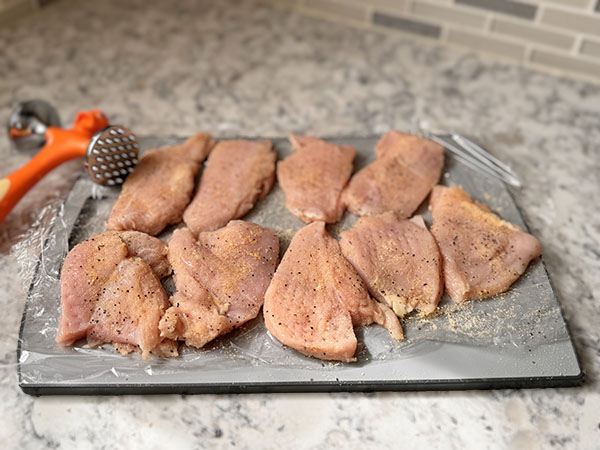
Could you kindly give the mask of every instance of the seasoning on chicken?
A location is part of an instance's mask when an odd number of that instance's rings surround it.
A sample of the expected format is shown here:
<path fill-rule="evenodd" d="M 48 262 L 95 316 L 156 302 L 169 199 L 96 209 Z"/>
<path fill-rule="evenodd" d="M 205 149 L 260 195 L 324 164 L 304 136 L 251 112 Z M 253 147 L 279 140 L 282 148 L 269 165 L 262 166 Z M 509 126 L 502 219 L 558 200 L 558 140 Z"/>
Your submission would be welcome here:
<path fill-rule="evenodd" d="M 384 326 L 395 339 L 403 339 L 402 330 L 398 320 L 390 308 L 371 299 L 362 280 L 342 254 L 338 242 L 327 233 L 324 222 L 314 222 L 298 231 L 293 238 L 266 292 L 264 310 L 265 323 L 270 333 L 284 344 L 306 355 L 326 360 L 353 361 L 357 345 L 357 340 L 352 326 L 368 325 L 374 322 Z"/>
<path fill-rule="evenodd" d="M 273 186 L 274 180 L 276 155 L 269 140 L 258 141 L 235 140 L 219 142 L 211 153 L 201 179 L 198 191 L 190 204 L 185 211 L 183 218 L 189 229 L 196 235 L 203 231 L 213 231 L 226 225 L 230 220 L 240 218 L 250 210 L 258 200 L 264 198 Z"/>
<path fill-rule="evenodd" d="M 400 220 L 394 213 L 388 212 L 380 215 L 360 218 L 351 230 L 340 233 L 340 246 L 343 254 L 350 262 L 365 282 L 370 292 L 376 299 L 389 305 L 400 318 L 416 309 L 423 316 L 436 310 L 443 291 L 443 282 L 441 268 L 441 257 L 437 244 L 420 216 L 416 216 L 410 220 Z"/>
<path fill-rule="evenodd" d="M 175 231 L 168 244 L 169 248 L 168 258 L 173 268 L 177 291 L 170 299 L 171 305 L 160 323 L 161 336 L 185 341 L 189 345 L 199 348 L 219 336 L 227 333 L 256 317 L 264 301 L 264 294 L 276 268 L 279 250 L 278 238 L 274 230 L 251 223 L 236 220 L 231 222 L 225 227 L 213 232 L 201 232 L 196 240 L 190 230 L 184 228 Z"/>
<path fill-rule="evenodd" d="M 61 289 L 61 311 L 56 341 L 64 345 L 70 345 L 86 336 L 90 326 L 90 320 L 95 310 L 97 301 L 107 281 L 120 263 L 130 257 L 138 256 L 156 271 L 156 275 L 160 278 L 170 274 L 170 267 L 166 258 L 167 251 L 166 245 L 158 239 L 139 232 L 123 232 L 108 231 L 95 236 L 77 245 L 68 253 L 63 264 L 60 283 Z"/>
<path fill-rule="evenodd" d="M 462 188 L 437 186 L 432 193 L 430 203 L 433 219 L 432 232 L 438 243 L 443 257 L 443 268 L 446 290 L 453 301 L 459 302 L 490 297 L 506 291 L 525 271 L 530 262 L 541 254 L 541 246 L 537 239 L 517 226 L 501 219 L 490 211 L 488 207 L 475 201 Z"/>
<path fill-rule="evenodd" d="M 199 133 L 181 145 L 152 150 L 145 153 L 133 171 L 128 177 L 123 185 L 120 195 L 110 213 L 105 227 L 114 230 L 137 230 L 153 235 L 160 233 L 167 225 L 179 223 L 186 207 L 190 201 L 194 189 L 196 176 L 214 144 L 210 134 Z M 113 161 L 115 165 L 123 164 L 118 161 Z"/>
<path fill-rule="evenodd" d="M 121 261 L 105 283 L 97 298 L 93 301 L 94 309 L 87 332 L 87 341 L 89 346 L 94 346 L 106 343 L 126 344 L 140 347 L 144 359 L 148 358 L 151 351 L 163 341 L 158 326 L 160 320 L 169 305 L 166 295 L 159 280 L 148 264 L 138 256 Z"/>
<path fill-rule="evenodd" d="M 412 215 L 438 181 L 442 171 L 444 159 L 443 154 L 443 147 L 429 140 L 391 130 L 381 138 L 374 151 L 377 157 L 375 161 L 355 174 L 343 194 L 343 200 L 349 211 L 359 216 L 380 214 L 389 211 L 393 211 L 401 218 L 407 218 Z"/>
<path fill-rule="evenodd" d="M 313 137 L 298 137 L 291 135 L 290 140 L 295 153 L 277 164 L 277 178 L 285 194 L 287 209 L 306 223 L 320 220 L 330 223 L 334 223 L 340 220 L 344 210 L 341 200 L 341 194 L 351 175 L 353 167 L 353 160 L 356 154 L 356 149 L 352 147 L 335 145 Z"/>
<path fill-rule="evenodd" d="M 132 257 L 137 256 L 143 259 L 150 267 L 160 280 L 171 274 L 171 267 L 167 259 L 167 245 L 160 239 L 151 237 L 144 233 L 135 231 L 125 231 L 123 232 L 112 232 L 118 235 L 120 239 L 124 242 L 128 250 L 128 256 Z M 111 233 L 110 231 L 105 233 Z"/>

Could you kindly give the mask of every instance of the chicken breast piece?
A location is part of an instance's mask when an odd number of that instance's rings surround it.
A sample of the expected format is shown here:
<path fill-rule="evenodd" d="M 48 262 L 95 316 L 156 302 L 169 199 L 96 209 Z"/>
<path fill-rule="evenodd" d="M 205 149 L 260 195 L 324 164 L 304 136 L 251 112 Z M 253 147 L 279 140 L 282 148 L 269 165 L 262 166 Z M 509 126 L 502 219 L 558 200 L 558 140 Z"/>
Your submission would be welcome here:
<path fill-rule="evenodd" d="M 312 137 L 298 137 L 291 135 L 290 140 L 295 153 L 277 164 L 277 177 L 286 197 L 286 206 L 290 212 L 305 222 L 320 221 L 334 223 L 340 220 L 344 210 L 344 206 L 341 201 L 341 194 L 351 175 L 356 149 L 348 146 L 340 146 Z"/>
<path fill-rule="evenodd" d="M 143 259 L 150 267 L 160 280 L 171 274 L 171 267 L 168 261 L 167 256 L 168 251 L 167 246 L 162 240 L 150 236 L 144 233 L 135 231 L 126 231 L 122 232 L 115 232 L 127 247 L 129 257 L 137 256 Z M 110 231 L 105 233 L 111 233 Z"/>
<path fill-rule="evenodd" d="M 176 341 L 168 339 L 164 339 L 156 346 L 150 352 L 158 357 L 175 357 L 179 355 L 179 343 Z M 137 351 L 141 351 L 140 347 L 136 345 L 113 342 L 113 348 L 117 351 L 124 356 L 130 353 Z"/>
<path fill-rule="evenodd" d="M 93 237 L 77 245 L 67 254 L 62 267 L 60 284 L 61 296 L 61 310 L 56 341 L 64 345 L 69 345 L 86 336 L 90 324 L 90 320 L 96 306 L 96 301 L 104 285 L 119 263 L 127 258 L 128 252 L 126 244 L 120 239 L 116 233 L 104 233 Z"/>
<path fill-rule="evenodd" d="M 151 351 L 163 341 L 158 328 L 159 321 L 170 304 L 159 280 L 148 264 L 142 259 L 138 257 L 122 260 L 109 277 L 95 302 L 95 307 L 87 334 L 88 345 L 94 346 L 106 343 L 126 344 L 140 347 L 144 359 L 148 358 Z"/>
<path fill-rule="evenodd" d="M 298 231 L 293 238 L 265 294 L 264 316 L 267 328 L 272 335 L 284 344 L 306 355 L 326 360 L 353 361 L 357 345 L 357 340 L 353 330 L 353 326 L 377 323 L 385 327 L 395 339 L 403 339 L 402 330 L 397 318 L 390 308 L 371 299 L 360 277 L 342 254 L 338 242 L 327 233 L 324 222 L 314 222 Z"/>
<path fill-rule="evenodd" d="M 120 232 L 108 231 L 95 236 L 77 245 L 68 253 L 63 264 L 60 283 L 61 287 L 61 311 L 56 341 L 64 345 L 71 345 L 77 340 L 84 338 L 90 325 L 90 319 L 95 309 L 97 300 L 108 279 L 120 263 L 129 257 L 138 256 L 145 260 L 156 272 L 157 276 L 161 278 L 170 274 L 170 267 L 166 257 L 167 251 L 166 244 L 160 240 L 140 232 Z"/>
<path fill-rule="evenodd" d="M 530 262 L 541 254 L 541 246 L 537 239 L 517 226 L 501 219 L 493 213 L 486 206 L 474 201 L 463 188 L 438 186 L 433 189 L 430 201 L 430 208 L 433 218 L 432 232 L 439 245 L 443 258 L 443 267 L 446 290 L 453 301 L 459 302 L 490 297 L 506 291 L 525 271 Z"/>
<path fill-rule="evenodd" d="M 375 149 L 377 159 L 372 163 L 355 174 L 343 194 L 343 201 L 350 212 L 359 216 L 380 214 L 389 211 L 393 211 L 401 218 L 408 218 L 415 211 L 438 181 L 442 171 L 444 160 L 443 147 L 429 140 L 391 130 L 382 137 Z"/>
<path fill-rule="evenodd" d="M 443 283 L 441 267 L 441 257 L 437 244 L 420 216 L 416 216 L 410 220 L 400 220 L 392 211 L 380 215 L 360 218 L 351 230 L 340 233 L 340 245 L 342 252 L 365 282 L 370 292 L 376 299 L 389 305 L 400 318 L 415 310 L 424 315 L 432 313 L 436 308 L 443 292 Z"/>
<path fill-rule="evenodd" d="M 236 220 L 231 222 L 225 227 L 216 231 L 200 233 L 197 241 L 189 229 L 176 230 L 169 242 L 169 260 L 173 267 L 177 291 L 170 299 L 172 305 L 167 311 L 160 324 L 162 335 L 169 338 L 183 340 L 189 345 L 199 348 L 219 336 L 227 333 L 257 316 L 264 300 L 264 295 L 277 265 L 279 249 L 278 237 L 273 230 L 251 223 Z"/>
<path fill-rule="evenodd" d="M 193 200 L 185 211 L 183 218 L 189 229 L 196 235 L 203 231 L 211 231 L 222 227 L 227 224 L 230 220 L 239 218 L 246 214 L 252 208 L 256 202 L 266 196 L 272 187 L 274 182 L 276 154 L 272 148 L 271 142 L 267 140 L 261 141 L 234 140 L 219 142 L 212 152 L 207 162 L 207 166 L 202 176 L 198 190 Z"/>
<path fill-rule="evenodd" d="M 183 145 L 162 148 L 148 151 L 144 154 L 132 173 L 128 177 L 123 185 L 120 195 L 110 213 L 105 227 L 114 230 L 137 230 L 153 235 L 160 233 L 167 225 L 179 223 L 190 200 L 194 189 L 196 176 L 214 144 L 210 134 L 200 133 L 188 139 Z"/>

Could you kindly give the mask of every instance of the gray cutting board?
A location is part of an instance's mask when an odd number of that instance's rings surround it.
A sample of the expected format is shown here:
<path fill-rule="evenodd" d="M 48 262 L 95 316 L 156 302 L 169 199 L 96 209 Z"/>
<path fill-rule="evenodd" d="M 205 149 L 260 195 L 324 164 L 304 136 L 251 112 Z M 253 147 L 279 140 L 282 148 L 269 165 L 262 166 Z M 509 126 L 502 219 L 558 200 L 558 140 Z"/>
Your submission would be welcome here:
<path fill-rule="evenodd" d="M 139 354 L 122 356 L 109 347 L 89 349 L 81 341 L 73 347 L 63 348 L 54 342 L 59 312 L 59 277 L 61 264 L 68 250 L 81 241 L 104 230 L 104 222 L 118 194 L 118 189 L 98 186 L 83 174 L 76 183 L 48 234 L 31 287 L 23 317 L 18 350 L 20 385 L 24 392 L 37 395 L 46 394 L 222 393 L 237 392 L 408 390 L 570 386 L 581 384 L 583 377 L 565 322 L 542 260 L 537 260 L 506 294 L 487 300 L 456 306 L 444 295 L 437 316 L 427 319 L 410 318 L 404 322 L 406 340 L 397 344 L 380 326 L 357 328 L 359 346 L 356 363 L 331 363 L 309 358 L 283 346 L 266 332 L 261 315 L 237 331 L 210 344 L 202 350 L 183 348 L 180 358 L 142 360 Z M 461 185 L 475 198 L 486 203 L 503 218 L 524 227 L 522 218 L 509 192 L 501 182 L 484 176 L 447 158 L 441 182 L 447 185 Z M 283 192 L 277 185 L 244 219 L 273 228 L 278 232 L 283 253 L 294 233 L 304 224 L 285 209 Z M 333 138 L 336 143 L 355 146 L 359 151 L 354 165 L 358 169 L 371 162 L 376 138 Z M 181 142 L 174 138 L 147 138 L 141 140 L 142 148 L 148 149 Z M 341 222 L 328 228 L 333 235 L 351 227 L 357 218 L 347 213 Z M 280 160 L 291 152 L 287 140 L 274 139 Z M 430 221 L 423 204 L 419 211 Z M 160 236 L 166 240 L 172 228 Z M 167 281 L 165 287 L 170 291 L 173 285 Z"/>

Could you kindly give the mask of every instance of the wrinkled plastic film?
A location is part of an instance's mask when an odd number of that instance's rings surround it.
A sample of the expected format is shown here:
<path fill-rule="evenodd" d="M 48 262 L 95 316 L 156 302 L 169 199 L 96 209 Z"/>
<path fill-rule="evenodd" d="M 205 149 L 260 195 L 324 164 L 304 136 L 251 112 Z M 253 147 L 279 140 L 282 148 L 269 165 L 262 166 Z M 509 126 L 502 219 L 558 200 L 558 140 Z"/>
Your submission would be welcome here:
<path fill-rule="evenodd" d="M 83 340 L 70 347 L 62 347 L 55 342 L 60 306 L 60 270 L 67 251 L 80 242 L 105 230 L 104 224 L 119 192 L 117 188 L 102 187 L 83 176 L 78 179 L 64 204 L 56 203 L 43 210 L 37 225 L 12 249 L 19 262 L 21 279 L 28 284 L 28 296 L 20 345 L 21 382 L 26 384 L 53 381 L 107 380 L 141 376 L 165 380 L 177 373 L 178 379 L 187 374 L 191 383 L 200 374 L 249 370 L 253 367 L 268 368 L 285 368 L 300 373 L 341 370 L 346 365 L 330 363 L 306 357 L 283 346 L 266 331 L 261 315 L 234 332 L 198 349 L 182 346 L 179 357 L 142 359 L 138 353 L 122 356 L 109 345 L 89 349 Z M 547 344 L 568 339 L 561 314 L 542 263 L 537 260 L 507 293 L 496 298 L 457 306 L 444 296 L 437 314 L 430 318 L 409 317 L 404 323 L 406 339 L 397 343 L 379 326 L 358 328 L 359 346 L 355 367 L 376 366 L 385 371 L 388 363 L 412 359 L 422 351 L 434 351 L 440 344 L 449 343 L 467 347 L 491 348 L 504 347 L 519 348 L 525 351 Z M 500 182 L 476 174 L 448 158 L 442 182 L 449 185 L 461 185 L 479 200 L 486 202 L 505 219 L 523 226 L 521 217 L 511 197 Z M 279 236 L 283 254 L 292 236 L 304 224 L 285 209 L 283 193 L 277 185 L 244 219 L 275 229 Z M 358 147 L 357 166 L 362 167 L 371 161 L 373 141 L 362 140 L 370 145 Z M 328 228 L 333 235 L 351 227 L 356 218 L 347 213 L 341 222 Z M 144 149 L 173 144 L 172 140 L 143 140 Z M 276 141 L 280 159 L 290 152 L 286 141 Z M 159 236 L 166 241 L 172 232 L 171 228 Z M 172 291 L 172 283 L 166 281 L 167 292 Z M 430 221 L 423 205 L 420 212 Z"/>
<path fill-rule="evenodd" d="M 18 363 L 15 345 L 19 338 L 21 319 L 25 304 L 24 299 L 28 291 L 35 272 L 42 259 L 42 244 L 52 225 L 59 217 L 62 204 L 78 173 L 79 164 L 65 164 L 32 188 L 0 225 L 2 229 L 0 239 L 1 289 L 4 294 L 2 328 L 0 332 L 0 354 L 5 355 L 0 361 L 0 379 L 2 383 L 15 383 Z M 24 162 L 24 155 L 11 155 L 6 169 L 15 169 Z"/>

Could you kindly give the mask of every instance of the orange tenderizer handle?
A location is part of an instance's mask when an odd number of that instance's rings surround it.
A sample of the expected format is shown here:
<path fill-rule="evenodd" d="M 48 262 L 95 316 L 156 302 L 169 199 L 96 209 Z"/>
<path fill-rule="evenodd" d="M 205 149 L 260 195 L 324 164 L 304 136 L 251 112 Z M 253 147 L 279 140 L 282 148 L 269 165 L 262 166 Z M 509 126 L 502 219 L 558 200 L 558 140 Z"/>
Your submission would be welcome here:
<path fill-rule="evenodd" d="M 22 167 L 4 178 L 0 179 L 0 223 L 26 193 L 32 187 L 50 171 L 65 162 L 75 158 L 85 156 L 87 148 L 92 137 L 98 132 L 108 126 L 108 121 L 105 115 L 99 110 L 79 112 L 71 129 L 66 129 L 55 127 L 49 127 L 45 134 L 46 144 L 35 157 Z"/>

